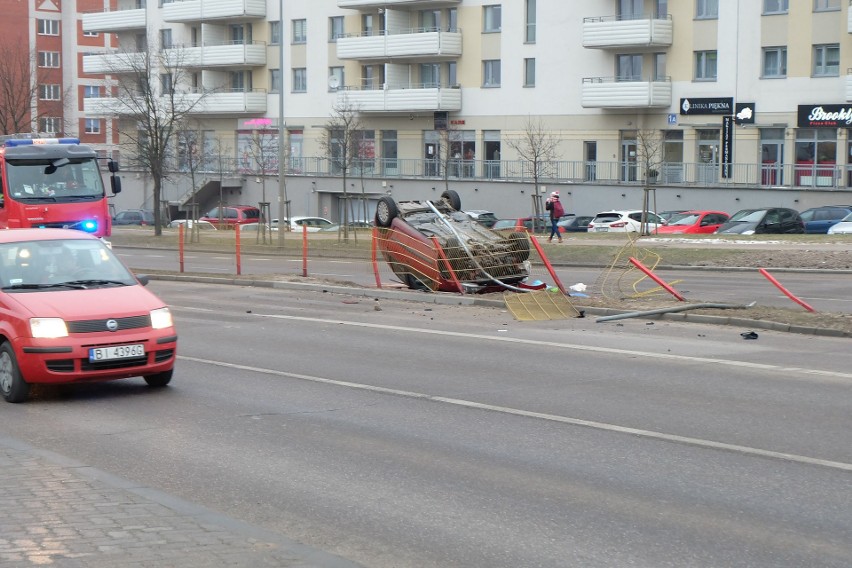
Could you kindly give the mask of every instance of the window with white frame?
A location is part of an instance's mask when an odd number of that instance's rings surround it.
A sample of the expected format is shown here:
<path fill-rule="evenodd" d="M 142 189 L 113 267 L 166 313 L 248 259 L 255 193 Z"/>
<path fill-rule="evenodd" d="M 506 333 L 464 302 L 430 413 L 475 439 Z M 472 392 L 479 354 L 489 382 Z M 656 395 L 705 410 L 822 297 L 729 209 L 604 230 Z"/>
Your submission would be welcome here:
<path fill-rule="evenodd" d="M 90 118 L 86 118 L 84 128 L 85 133 L 90 134 L 99 134 L 101 131 L 101 123 L 100 119 Z"/>
<path fill-rule="evenodd" d="M 483 60 L 483 87 L 500 87 L 501 83 L 501 60 Z"/>
<path fill-rule="evenodd" d="M 719 0 L 696 0 L 696 19 L 718 19 L 718 8 Z"/>
<path fill-rule="evenodd" d="M 535 58 L 525 58 L 524 61 L 524 87 L 534 87 L 536 79 L 535 75 L 536 67 L 536 62 Z"/>
<path fill-rule="evenodd" d="M 37 19 L 37 31 L 38 35 L 58 36 L 60 28 L 60 22 L 57 20 Z"/>
<path fill-rule="evenodd" d="M 783 14 L 788 12 L 789 8 L 789 0 L 763 0 L 763 14 Z"/>
<path fill-rule="evenodd" d="M 60 53 L 52 51 L 42 51 L 38 53 L 38 66 L 45 68 L 58 68 L 60 65 Z"/>
<path fill-rule="evenodd" d="M 83 34 L 82 32 L 83 37 L 88 37 L 90 38 L 99 36 L 99 32 L 89 31 L 83 31 Z"/>
<path fill-rule="evenodd" d="M 642 72 L 643 56 L 640 54 L 619 54 L 616 58 L 616 79 L 619 81 L 642 81 Z"/>
<path fill-rule="evenodd" d="M 278 45 L 281 40 L 281 21 L 269 21 L 270 39 L 270 45 Z"/>
<path fill-rule="evenodd" d="M 293 75 L 292 92 L 297 93 L 307 92 L 307 68 L 293 68 Z"/>
<path fill-rule="evenodd" d="M 329 67 L 329 91 L 336 91 L 343 88 L 345 84 L 344 79 L 344 67 L 340 66 L 335 66 L 333 67 Z"/>
<path fill-rule="evenodd" d="M 813 51 L 814 55 L 813 62 L 813 76 L 818 77 L 834 77 L 839 76 L 840 55 L 838 44 L 826 44 L 824 45 L 815 45 Z"/>
<path fill-rule="evenodd" d="M 787 76 L 787 47 L 764 47 L 762 57 L 762 78 L 782 78 Z"/>
<path fill-rule="evenodd" d="M 841 8 L 841 4 L 840 0 L 814 0 L 814 6 L 813 8 L 814 12 L 827 11 L 839 11 Z"/>
<path fill-rule="evenodd" d="M 39 120 L 39 131 L 44 133 L 55 134 L 61 132 L 61 118 L 57 117 L 40 117 Z"/>
<path fill-rule="evenodd" d="M 60 100 L 60 84 L 40 84 L 39 87 L 39 100 Z"/>
<path fill-rule="evenodd" d="M 292 20 L 292 43 L 297 44 L 302 44 L 306 43 L 307 37 L 307 28 L 305 19 L 298 19 L 296 20 Z"/>
<path fill-rule="evenodd" d="M 270 93 L 281 93 L 281 74 L 280 69 L 269 69 L 270 77 Z"/>
<path fill-rule="evenodd" d="M 483 7 L 483 32 L 501 32 L 501 5 L 490 5 Z"/>
<path fill-rule="evenodd" d="M 717 52 L 714 50 L 710 51 L 699 51 L 695 52 L 695 80 L 700 81 L 715 81 L 717 78 Z"/>
<path fill-rule="evenodd" d="M 526 0 L 525 19 L 525 43 L 536 43 L 536 25 L 537 19 L 536 0 Z"/>
<path fill-rule="evenodd" d="M 83 98 L 100 98 L 100 86 L 94 85 L 85 85 L 83 88 Z"/>
<path fill-rule="evenodd" d="M 340 16 L 329 17 L 329 40 L 332 42 L 336 42 L 338 38 L 343 37 L 344 35 L 344 18 Z"/>

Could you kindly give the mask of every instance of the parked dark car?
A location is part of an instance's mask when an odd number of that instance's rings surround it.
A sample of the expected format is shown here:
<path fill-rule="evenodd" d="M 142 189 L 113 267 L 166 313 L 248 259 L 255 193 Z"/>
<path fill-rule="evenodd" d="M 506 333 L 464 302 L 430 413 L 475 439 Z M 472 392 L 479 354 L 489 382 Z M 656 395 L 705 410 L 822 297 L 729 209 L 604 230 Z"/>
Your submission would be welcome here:
<path fill-rule="evenodd" d="M 807 209 L 800 214 L 805 226 L 805 232 L 811 234 L 827 234 L 829 228 L 840 221 L 852 212 L 852 206 L 824 206 Z"/>
<path fill-rule="evenodd" d="M 561 232 L 587 232 L 589 224 L 593 218 L 593 216 L 572 216 L 564 216 L 557 224 Z"/>
<path fill-rule="evenodd" d="M 741 234 L 745 235 L 760 234 L 800 234 L 805 232 L 804 223 L 798 212 L 792 209 L 786 208 L 773 207 L 758 209 L 746 209 L 736 212 L 726 223 L 722 224 L 716 232 L 718 234 Z"/>
<path fill-rule="evenodd" d="M 378 231 L 378 248 L 394 273 L 411 289 L 459 291 L 459 284 L 466 290 L 476 292 L 509 287 L 520 283 L 529 276 L 530 243 L 525 233 L 516 231 L 506 234 L 489 229 L 475 221 L 461 209 L 460 198 L 454 190 L 443 191 L 440 201 L 395 201 L 391 196 L 382 196 L 377 203 L 375 221 Z"/>
<path fill-rule="evenodd" d="M 138 209 L 133 209 L 129 210 L 124 210 L 119 212 L 113 217 L 112 222 L 113 225 L 131 225 L 150 226 L 154 225 L 154 215 L 153 211 Z"/>

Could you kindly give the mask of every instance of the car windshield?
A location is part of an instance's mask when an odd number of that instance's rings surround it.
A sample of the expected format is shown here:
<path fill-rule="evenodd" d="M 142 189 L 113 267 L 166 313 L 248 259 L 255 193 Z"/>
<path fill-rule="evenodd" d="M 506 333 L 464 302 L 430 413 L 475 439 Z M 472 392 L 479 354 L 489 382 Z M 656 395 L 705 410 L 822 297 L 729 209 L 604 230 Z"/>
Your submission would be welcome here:
<path fill-rule="evenodd" d="M 761 221 L 767 210 L 743 210 L 736 213 L 730 218 L 729 222 L 737 222 L 756 223 Z"/>
<path fill-rule="evenodd" d="M 105 286 L 136 285 L 135 278 L 104 243 L 98 240 L 80 239 L 63 239 L 65 240 L 27 241 L 0 244 L 0 283 L 5 292 L 20 290 L 30 291 L 61 288 L 87 288 Z"/>
<path fill-rule="evenodd" d="M 668 223 L 669 226 L 689 226 L 693 225 L 697 223 L 699 219 L 699 214 L 675 214 L 669 218 Z"/>

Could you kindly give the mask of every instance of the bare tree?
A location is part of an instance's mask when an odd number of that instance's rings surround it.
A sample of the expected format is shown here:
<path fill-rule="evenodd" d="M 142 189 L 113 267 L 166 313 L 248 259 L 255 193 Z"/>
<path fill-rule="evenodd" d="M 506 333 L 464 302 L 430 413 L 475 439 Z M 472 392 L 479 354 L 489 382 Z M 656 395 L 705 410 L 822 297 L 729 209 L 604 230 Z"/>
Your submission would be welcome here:
<path fill-rule="evenodd" d="M 326 129 L 320 141 L 320 146 L 331 159 L 332 172 L 341 174 L 342 178 L 343 199 L 344 203 L 342 224 L 344 241 L 348 243 L 349 231 L 347 177 L 352 168 L 362 160 L 363 140 L 363 128 L 357 108 L 344 96 L 333 108 L 330 118 L 326 124 Z"/>
<path fill-rule="evenodd" d="M 205 163 L 205 157 L 203 149 L 204 135 L 200 129 L 184 129 L 176 132 L 178 167 L 180 171 L 189 174 L 191 187 L 190 218 L 195 221 L 200 215 L 197 197 L 197 191 L 199 187 L 198 175 Z M 200 228 L 197 223 L 192 223 L 190 227 L 190 242 L 200 242 Z"/>
<path fill-rule="evenodd" d="M 155 235 L 162 235 L 161 209 L 162 183 L 168 176 L 170 156 L 177 132 L 184 129 L 192 129 L 193 118 L 204 103 L 206 92 L 195 92 L 190 86 L 190 77 L 185 65 L 185 52 L 181 47 L 162 49 L 150 49 L 140 52 L 123 51 L 117 54 L 107 82 L 107 89 L 111 96 L 111 106 L 108 112 L 119 118 L 119 132 L 122 137 L 122 145 L 128 149 L 131 155 L 135 154 L 137 164 L 149 174 L 153 182 L 153 206 L 155 218 Z M 149 38 L 148 45 L 156 45 L 154 38 Z"/>
<path fill-rule="evenodd" d="M 56 70 L 39 66 L 35 52 L 29 51 L 26 40 L 20 37 L 14 38 L 7 38 L 0 40 L 0 134 L 27 133 L 39 131 L 39 119 L 49 117 L 63 118 L 60 131 L 65 132 L 64 115 L 64 102 L 70 93 L 70 87 L 60 94 L 60 100 L 52 101 L 39 100 L 39 86 L 61 83 L 61 75 Z M 50 72 L 55 72 L 55 78 Z"/>
<path fill-rule="evenodd" d="M 261 216 L 259 222 L 257 236 L 258 242 L 267 243 L 267 236 L 271 239 L 271 235 L 267 235 L 268 224 L 270 222 L 268 204 L 266 193 L 266 174 L 276 171 L 279 152 L 278 148 L 279 138 L 277 131 L 265 130 L 254 130 L 244 148 L 246 160 L 241 163 L 241 169 L 261 180 L 262 186 L 262 193 L 261 204 L 266 204 L 261 207 Z"/>
<path fill-rule="evenodd" d="M 549 130 L 545 126 L 544 121 L 540 118 L 534 120 L 529 116 L 524 124 L 524 129 L 519 138 L 507 140 L 507 145 L 514 150 L 530 169 L 534 184 L 534 189 L 532 197 L 533 205 L 534 221 L 543 215 L 544 210 L 539 189 L 541 179 L 549 176 L 552 172 L 552 168 L 557 157 L 558 138 Z"/>
<path fill-rule="evenodd" d="M 637 153 L 637 160 L 644 173 L 644 189 L 641 228 L 641 234 L 645 235 L 649 234 L 648 212 L 652 209 L 648 198 L 651 193 L 649 185 L 656 182 L 662 165 L 664 148 L 664 141 L 662 132 L 658 130 L 641 129 L 636 131 Z"/>
<path fill-rule="evenodd" d="M 439 163 L 441 170 L 441 174 L 444 181 L 445 189 L 449 190 L 449 179 L 451 176 L 457 178 L 462 177 L 463 169 L 463 144 L 462 133 L 455 127 L 449 123 L 446 128 L 438 130 L 439 138 Z"/>

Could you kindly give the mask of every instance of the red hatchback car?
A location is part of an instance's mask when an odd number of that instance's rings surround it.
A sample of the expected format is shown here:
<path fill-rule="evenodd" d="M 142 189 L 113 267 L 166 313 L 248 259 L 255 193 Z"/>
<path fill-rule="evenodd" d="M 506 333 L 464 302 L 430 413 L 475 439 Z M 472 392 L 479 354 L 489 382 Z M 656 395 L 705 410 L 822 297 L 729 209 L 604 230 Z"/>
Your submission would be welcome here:
<path fill-rule="evenodd" d="M 215 207 L 199 219 L 213 224 L 218 229 L 234 229 L 238 225 L 253 223 L 258 223 L 260 218 L 260 211 L 256 206 L 234 205 L 232 206 L 225 206 L 221 208 L 221 213 L 219 207 Z"/>
<path fill-rule="evenodd" d="M 144 286 L 148 279 L 137 279 L 100 239 L 80 231 L 63 229 L 13 229 L 0 232 L 0 393 L 7 402 L 22 402 L 28 397 L 31 385 L 38 383 L 67 383 L 110 380 L 142 376 L 151 387 L 163 387 L 171 381 L 176 358 L 177 337 L 169 308 Z"/>
<path fill-rule="evenodd" d="M 675 214 L 670 217 L 666 225 L 657 228 L 654 234 L 710 234 L 715 232 L 721 224 L 726 222 L 730 216 L 726 213 L 719 211 L 705 211 L 693 210 Z"/>

